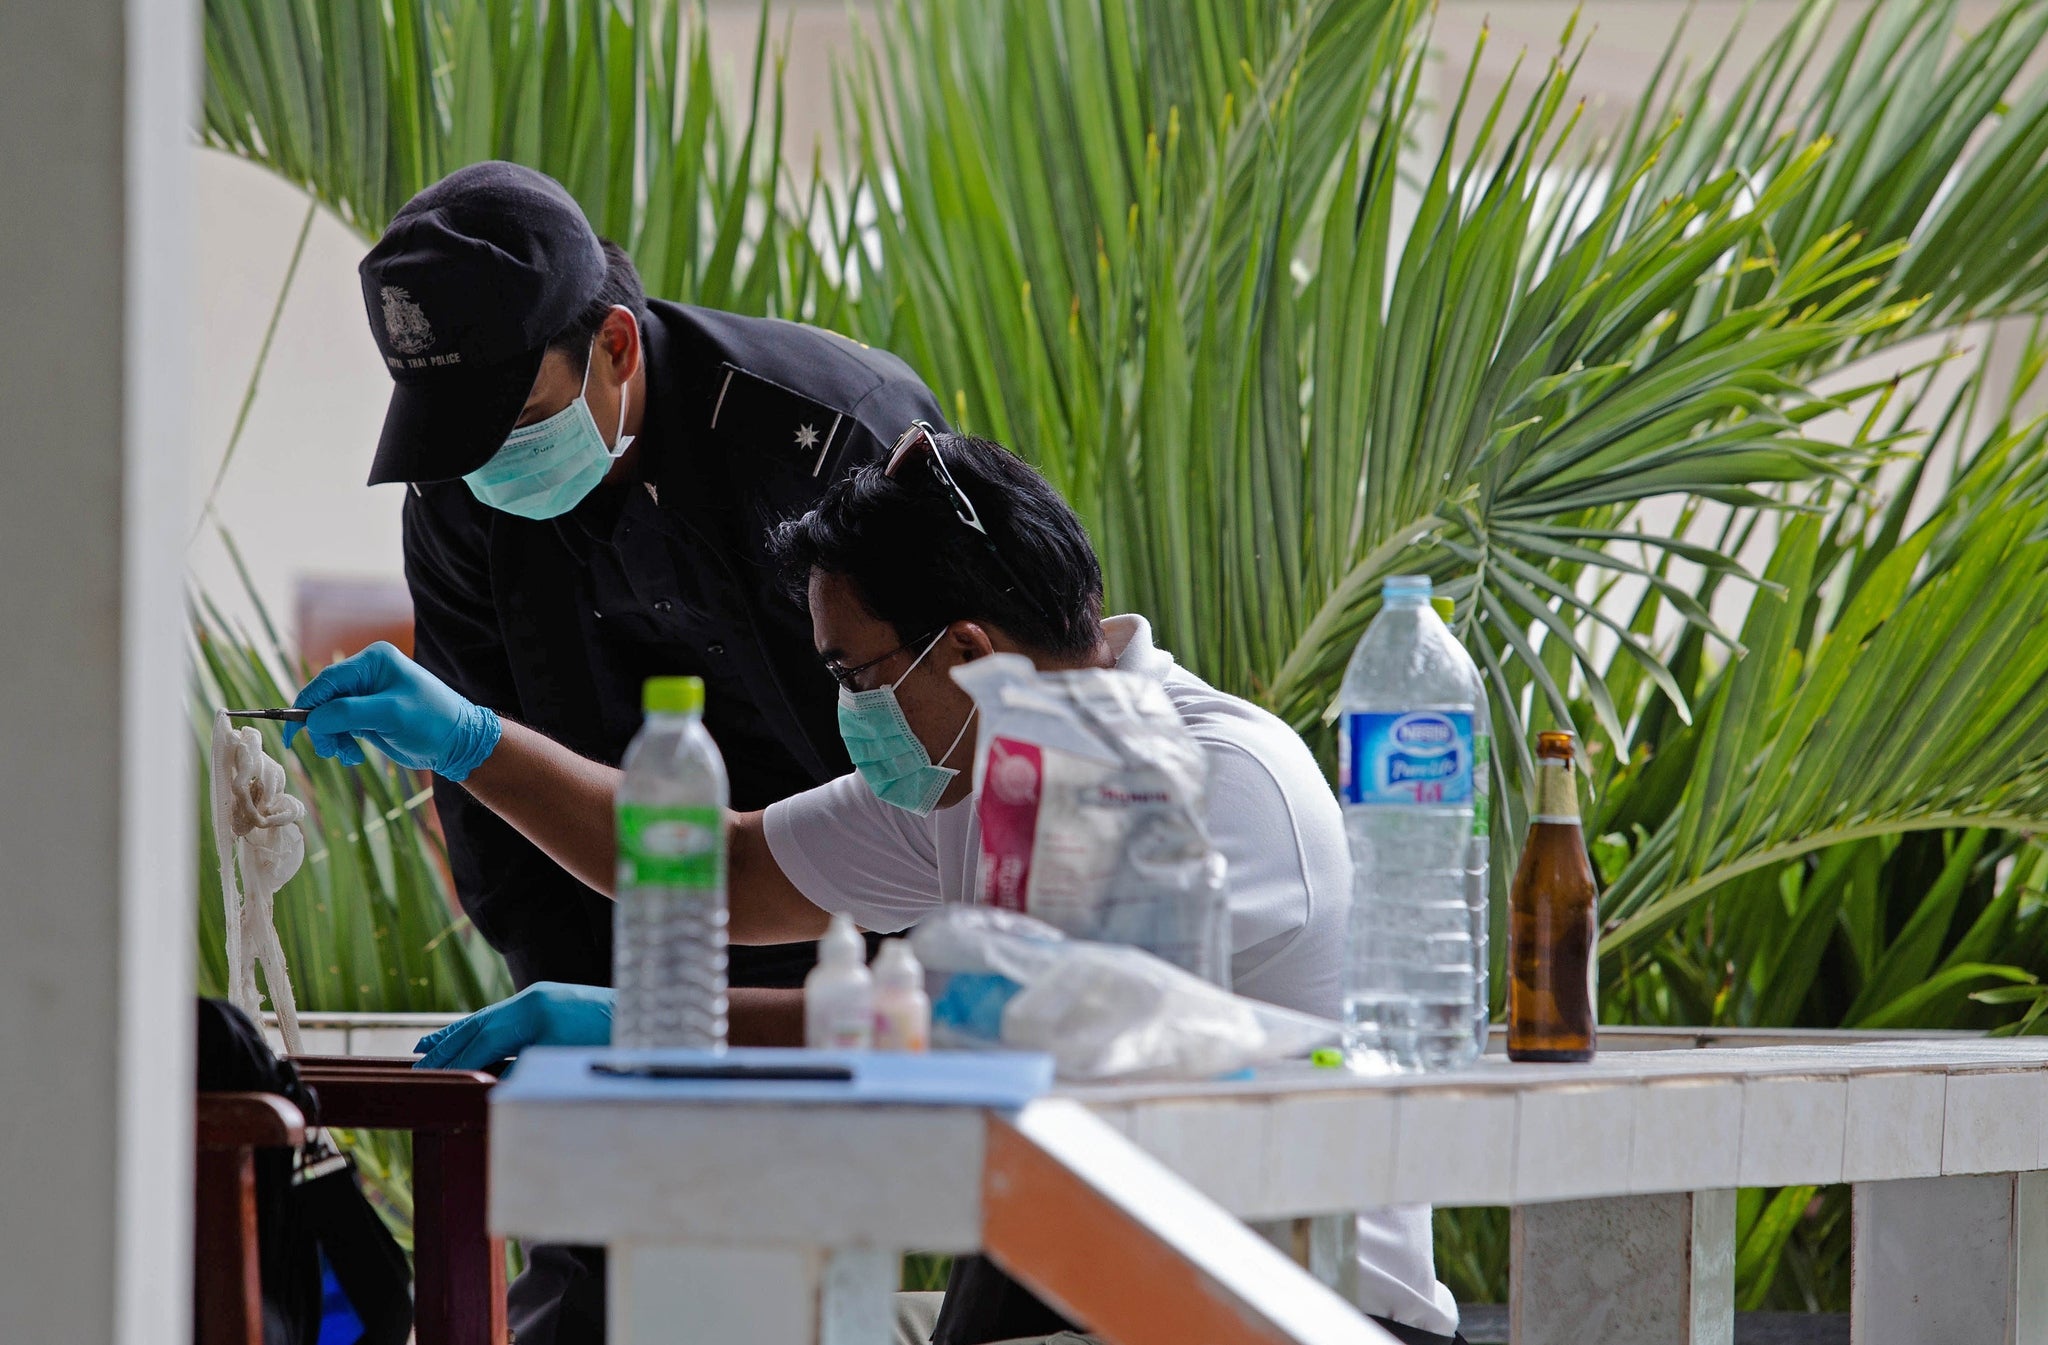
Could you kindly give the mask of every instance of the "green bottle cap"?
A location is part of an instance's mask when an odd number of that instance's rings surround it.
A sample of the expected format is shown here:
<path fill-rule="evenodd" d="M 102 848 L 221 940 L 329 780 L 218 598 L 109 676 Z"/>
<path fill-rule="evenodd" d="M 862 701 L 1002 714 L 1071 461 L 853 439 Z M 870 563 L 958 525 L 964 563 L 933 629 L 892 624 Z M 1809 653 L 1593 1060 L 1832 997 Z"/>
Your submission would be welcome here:
<path fill-rule="evenodd" d="M 1319 1068 L 1340 1068 L 1344 1063 L 1344 1056 L 1341 1050 L 1329 1046 L 1314 1049 L 1311 1056 L 1312 1065 Z"/>
<path fill-rule="evenodd" d="M 643 689 L 643 710 L 648 713 L 700 714 L 704 705 L 704 685 L 702 679 L 694 676 L 661 676 L 647 679 Z"/>
<path fill-rule="evenodd" d="M 1436 596 L 1431 598 L 1431 606 L 1438 616 L 1447 624 L 1453 620 L 1455 605 L 1450 597 Z"/>

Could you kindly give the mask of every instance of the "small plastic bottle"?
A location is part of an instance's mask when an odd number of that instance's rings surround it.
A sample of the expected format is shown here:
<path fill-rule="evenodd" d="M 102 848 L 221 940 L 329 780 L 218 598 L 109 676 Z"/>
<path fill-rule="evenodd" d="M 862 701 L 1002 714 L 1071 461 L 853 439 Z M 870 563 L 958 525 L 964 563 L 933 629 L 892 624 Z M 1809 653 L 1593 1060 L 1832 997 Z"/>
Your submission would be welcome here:
<path fill-rule="evenodd" d="M 875 985 L 865 961 L 866 944 L 852 919 L 843 913 L 833 915 L 828 931 L 819 944 L 819 959 L 805 980 L 805 1046 L 814 1049 L 863 1050 L 872 1048 L 875 1022 Z"/>
<path fill-rule="evenodd" d="M 884 941 L 874 963 L 874 1047 L 878 1050 L 925 1052 L 929 1046 L 931 1004 L 924 987 L 923 969 L 906 939 Z"/>

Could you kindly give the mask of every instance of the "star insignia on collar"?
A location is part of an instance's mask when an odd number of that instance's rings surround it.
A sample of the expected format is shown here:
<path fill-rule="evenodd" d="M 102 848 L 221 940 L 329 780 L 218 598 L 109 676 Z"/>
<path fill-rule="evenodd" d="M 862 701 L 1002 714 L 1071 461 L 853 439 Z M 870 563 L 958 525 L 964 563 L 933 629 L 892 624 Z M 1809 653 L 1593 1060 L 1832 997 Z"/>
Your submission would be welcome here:
<path fill-rule="evenodd" d="M 803 424 L 797 429 L 795 437 L 797 446 L 806 449 L 815 447 L 818 442 L 818 434 L 814 427 L 808 424 Z"/>

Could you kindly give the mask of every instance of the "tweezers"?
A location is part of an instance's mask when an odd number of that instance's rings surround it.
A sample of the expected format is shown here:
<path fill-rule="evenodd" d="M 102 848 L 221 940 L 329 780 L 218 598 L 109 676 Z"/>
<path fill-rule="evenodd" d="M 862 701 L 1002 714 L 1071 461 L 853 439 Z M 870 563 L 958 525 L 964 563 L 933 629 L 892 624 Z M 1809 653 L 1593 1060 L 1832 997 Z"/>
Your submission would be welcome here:
<path fill-rule="evenodd" d="M 306 709 L 292 708 L 266 708 L 262 709 L 223 710 L 224 714 L 231 718 L 256 719 L 302 723 L 306 721 L 310 712 Z"/>

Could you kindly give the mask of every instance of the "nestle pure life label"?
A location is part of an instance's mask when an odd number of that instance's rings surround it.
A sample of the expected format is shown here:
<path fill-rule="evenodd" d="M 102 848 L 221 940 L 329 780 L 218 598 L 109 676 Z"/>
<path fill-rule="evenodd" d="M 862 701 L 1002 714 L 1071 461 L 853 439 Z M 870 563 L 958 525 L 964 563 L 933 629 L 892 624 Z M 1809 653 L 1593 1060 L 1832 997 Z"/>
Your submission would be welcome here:
<path fill-rule="evenodd" d="M 1470 712 L 1413 711 L 1404 713 L 1358 712 L 1340 717 L 1339 790 L 1341 800 L 1348 805 L 1470 805 L 1473 801 L 1474 730 Z"/>

